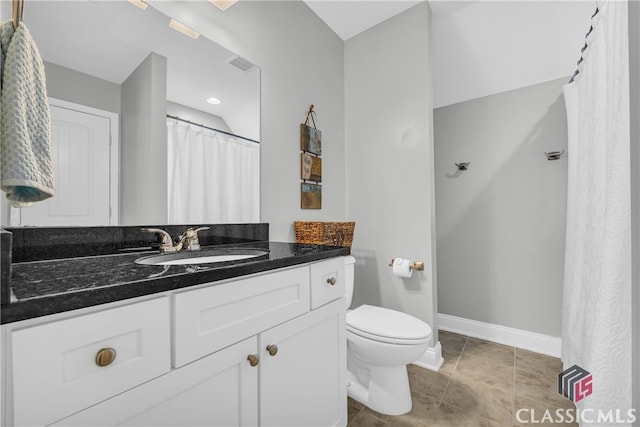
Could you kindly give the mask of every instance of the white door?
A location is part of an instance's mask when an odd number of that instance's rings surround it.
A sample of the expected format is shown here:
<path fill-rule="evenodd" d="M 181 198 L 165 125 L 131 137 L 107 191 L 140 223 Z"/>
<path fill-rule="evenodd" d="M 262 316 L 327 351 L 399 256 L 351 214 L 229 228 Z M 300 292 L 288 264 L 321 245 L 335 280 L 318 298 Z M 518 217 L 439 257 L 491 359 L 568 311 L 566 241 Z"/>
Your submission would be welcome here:
<path fill-rule="evenodd" d="M 35 226 L 68 226 L 73 225 L 88 226 L 117 224 L 110 215 L 110 207 L 112 212 L 112 161 L 116 160 L 112 154 L 111 144 L 112 130 L 118 115 L 73 104 L 51 101 L 51 119 L 52 153 L 56 182 L 56 191 L 54 197 L 25 208 L 12 211 L 12 225 Z"/>

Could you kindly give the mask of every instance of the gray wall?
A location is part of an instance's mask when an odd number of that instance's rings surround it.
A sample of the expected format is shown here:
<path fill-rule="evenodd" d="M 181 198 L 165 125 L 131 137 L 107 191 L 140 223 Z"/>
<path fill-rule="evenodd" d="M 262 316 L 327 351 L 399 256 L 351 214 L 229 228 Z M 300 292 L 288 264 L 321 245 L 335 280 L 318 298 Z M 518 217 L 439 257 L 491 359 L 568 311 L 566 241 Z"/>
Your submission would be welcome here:
<path fill-rule="evenodd" d="M 191 108 L 180 104 L 169 101 L 167 101 L 166 109 L 166 113 L 175 116 L 200 124 L 220 130 L 233 133 L 233 132 L 222 117 Z"/>
<path fill-rule="evenodd" d="M 633 340 L 632 349 L 632 376 L 633 380 L 632 407 L 640 409 L 640 119 L 640 4 L 638 0 L 629 2 L 629 29 L 630 51 L 631 127 L 631 179 L 632 245 L 632 333 Z M 634 425 L 640 425 L 640 418 Z"/>
<path fill-rule="evenodd" d="M 365 304 L 379 305 L 407 312 L 434 326 L 435 298 L 434 252 L 432 247 L 433 161 L 432 101 L 430 39 L 431 13 L 426 1 L 345 42 L 345 72 L 347 207 L 348 217 L 356 222 L 352 253 L 356 256 L 354 306 Z M 417 273 L 410 279 L 402 279 L 392 275 L 389 263 L 395 256 L 425 262 L 425 273 Z"/>
<path fill-rule="evenodd" d="M 121 186 L 120 191 L 120 223 L 124 225 L 167 224 L 167 166 L 166 87 L 166 58 L 152 52 L 131 74 L 122 85 L 122 102 L 121 131 L 122 135 L 120 169 Z"/>
<path fill-rule="evenodd" d="M 271 240 L 294 241 L 293 220 L 318 220 L 337 221 L 345 219 L 344 106 L 344 45 L 341 39 L 336 35 L 301 1 L 240 1 L 224 13 L 212 13 L 206 16 L 193 16 L 182 3 L 151 0 L 152 6 L 195 28 L 205 36 L 261 67 L 261 221 L 270 223 Z M 303 123 L 309 104 L 314 104 L 317 115 L 317 126 L 323 133 L 323 197 L 321 210 L 300 210 L 300 171 L 299 124 Z"/>
<path fill-rule="evenodd" d="M 438 274 L 438 306 L 441 313 L 558 337 L 561 333 L 561 303 L 563 278 L 567 171 L 566 156 L 556 161 L 548 161 L 543 152 L 567 149 L 566 113 L 562 91 L 566 78 L 439 108 L 434 111 Z M 471 161 L 468 171 L 458 172 L 454 162 Z"/>
<path fill-rule="evenodd" d="M 59 99 L 99 109 L 116 113 L 120 113 L 121 107 L 121 90 L 120 85 L 45 61 L 44 61 L 48 96 Z"/>

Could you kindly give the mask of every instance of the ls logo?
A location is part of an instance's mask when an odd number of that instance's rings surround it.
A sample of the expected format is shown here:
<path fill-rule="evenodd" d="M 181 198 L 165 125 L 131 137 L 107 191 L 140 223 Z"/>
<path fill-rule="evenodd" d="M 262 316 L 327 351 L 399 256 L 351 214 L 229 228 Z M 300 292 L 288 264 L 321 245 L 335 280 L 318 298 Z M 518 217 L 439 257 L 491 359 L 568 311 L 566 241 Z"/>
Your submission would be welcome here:
<path fill-rule="evenodd" d="M 573 365 L 573 366 L 565 370 L 558 375 L 558 393 L 566 397 L 575 403 L 576 403 L 592 394 L 593 391 L 592 374 L 577 365 Z"/>

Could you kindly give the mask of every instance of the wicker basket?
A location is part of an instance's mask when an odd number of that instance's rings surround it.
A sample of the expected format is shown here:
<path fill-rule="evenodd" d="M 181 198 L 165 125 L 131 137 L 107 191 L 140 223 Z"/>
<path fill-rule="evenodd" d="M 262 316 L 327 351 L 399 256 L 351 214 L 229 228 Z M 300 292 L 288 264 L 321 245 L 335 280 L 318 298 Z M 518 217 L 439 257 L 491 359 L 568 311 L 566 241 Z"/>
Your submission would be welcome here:
<path fill-rule="evenodd" d="M 296 239 L 298 243 L 348 247 L 350 248 L 352 244 L 353 234 L 355 226 L 355 222 L 322 222 L 294 221 L 294 226 L 296 235 Z"/>

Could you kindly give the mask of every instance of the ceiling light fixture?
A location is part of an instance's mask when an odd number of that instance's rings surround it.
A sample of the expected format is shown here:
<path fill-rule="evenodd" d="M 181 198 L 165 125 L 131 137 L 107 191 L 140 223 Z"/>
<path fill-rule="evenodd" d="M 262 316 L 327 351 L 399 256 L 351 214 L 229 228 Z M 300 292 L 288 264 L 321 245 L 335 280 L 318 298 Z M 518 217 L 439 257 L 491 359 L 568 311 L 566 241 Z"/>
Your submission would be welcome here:
<path fill-rule="evenodd" d="M 141 0 L 129 0 L 130 3 L 143 10 L 147 10 L 145 9 L 149 6 L 148 5 L 145 1 Z"/>
<path fill-rule="evenodd" d="M 210 97 L 206 99 L 207 102 L 214 105 L 220 104 L 221 102 L 220 100 L 214 97 Z"/>
<path fill-rule="evenodd" d="M 196 39 L 199 37 L 200 33 L 172 18 L 169 24 L 169 26 L 173 29 L 182 33 L 194 39 Z"/>
<path fill-rule="evenodd" d="M 209 0 L 210 2 L 223 11 L 225 11 L 239 0 Z"/>

